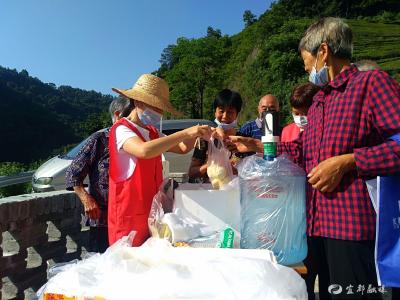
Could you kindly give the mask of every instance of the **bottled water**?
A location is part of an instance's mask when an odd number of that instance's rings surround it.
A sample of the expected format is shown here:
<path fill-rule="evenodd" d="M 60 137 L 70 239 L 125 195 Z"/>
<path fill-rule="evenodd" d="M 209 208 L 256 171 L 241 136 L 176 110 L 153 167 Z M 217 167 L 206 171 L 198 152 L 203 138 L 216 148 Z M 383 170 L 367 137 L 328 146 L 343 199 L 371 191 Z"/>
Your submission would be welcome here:
<path fill-rule="evenodd" d="M 271 161 L 267 161 L 254 155 L 245 159 L 239 166 L 239 170 L 241 193 L 241 248 L 254 249 L 268 249 L 273 251 L 279 263 L 286 265 L 297 263 L 303 260 L 307 254 L 305 200 L 305 172 L 285 157 L 279 157 Z"/>

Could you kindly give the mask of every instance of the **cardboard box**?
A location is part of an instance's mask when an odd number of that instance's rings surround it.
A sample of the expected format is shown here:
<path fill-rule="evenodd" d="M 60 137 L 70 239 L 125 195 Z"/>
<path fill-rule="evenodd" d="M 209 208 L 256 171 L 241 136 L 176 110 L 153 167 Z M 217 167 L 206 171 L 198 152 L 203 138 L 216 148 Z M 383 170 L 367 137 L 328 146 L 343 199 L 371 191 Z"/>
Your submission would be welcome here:
<path fill-rule="evenodd" d="M 203 184 L 190 184 L 181 184 L 178 189 L 175 190 L 175 207 L 180 208 L 185 211 L 196 220 L 203 222 L 208 225 L 213 229 L 219 231 L 227 227 L 231 227 L 234 231 L 237 238 L 240 239 L 240 193 L 239 189 L 223 190 L 213 190 L 210 184 L 207 185 Z"/>

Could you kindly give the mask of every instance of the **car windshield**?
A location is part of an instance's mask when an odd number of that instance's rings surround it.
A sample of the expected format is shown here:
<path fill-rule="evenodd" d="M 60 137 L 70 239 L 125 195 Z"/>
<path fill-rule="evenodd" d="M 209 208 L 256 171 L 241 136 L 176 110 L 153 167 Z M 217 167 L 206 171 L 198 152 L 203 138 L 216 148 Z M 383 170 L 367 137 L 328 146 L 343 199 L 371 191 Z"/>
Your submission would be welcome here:
<path fill-rule="evenodd" d="M 73 148 L 68 152 L 66 154 L 60 155 L 60 158 L 66 159 L 70 159 L 73 160 L 76 156 L 85 143 L 87 142 L 88 138 L 87 138 Z"/>

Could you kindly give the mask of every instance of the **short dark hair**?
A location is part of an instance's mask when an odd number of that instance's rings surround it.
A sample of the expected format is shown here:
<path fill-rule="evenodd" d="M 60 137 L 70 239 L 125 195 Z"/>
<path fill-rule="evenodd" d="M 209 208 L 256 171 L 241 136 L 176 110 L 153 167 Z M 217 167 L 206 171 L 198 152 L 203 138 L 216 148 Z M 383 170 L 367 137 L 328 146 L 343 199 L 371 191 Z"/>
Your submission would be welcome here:
<path fill-rule="evenodd" d="M 313 97 L 320 89 L 319 87 L 309 82 L 298 86 L 294 88 L 291 94 L 290 99 L 290 105 L 294 108 L 298 109 L 303 108 L 308 108 L 311 106 Z"/>
<path fill-rule="evenodd" d="M 233 91 L 229 89 L 225 89 L 221 91 L 220 90 L 213 104 L 214 112 L 216 108 L 220 107 L 224 108 L 231 107 L 235 108 L 238 114 L 241 110 L 242 104 L 242 100 L 241 95 L 237 92 Z"/>

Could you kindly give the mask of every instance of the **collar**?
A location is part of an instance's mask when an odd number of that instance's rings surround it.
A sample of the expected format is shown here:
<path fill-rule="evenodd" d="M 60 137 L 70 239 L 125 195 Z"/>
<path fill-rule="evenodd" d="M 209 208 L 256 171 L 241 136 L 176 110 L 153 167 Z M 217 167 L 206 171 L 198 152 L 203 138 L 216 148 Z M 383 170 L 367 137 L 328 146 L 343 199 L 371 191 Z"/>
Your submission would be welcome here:
<path fill-rule="evenodd" d="M 256 118 L 255 121 L 256 126 L 260 129 L 262 128 L 262 121 L 258 118 Z"/>
<path fill-rule="evenodd" d="M 347 83 L 350 78 L 354 76 L 355 73 L 359 72 L 358 68 L 353 64 L 352 63 L 349 67 L 337 75 L 333 80 L 328 83 L 325 87 L 321 88 L 321 91 L 316 94 L 313 99 L 313 102 L 325 102 L 325 97 L 322 96 L 330 93 L 332 89 L 337 89 L 346 83 Z"/>
<path fill-rule="evenodd" d="M 357 72 L 359 72 L 358 68 L 353 64 L 352 63 L 349 67 L 337 75 L 332 81 L 328 83 L 328 86 L 330 86 L 334 89 L 336 89 L 343 85 L 344 84 Z"/>

